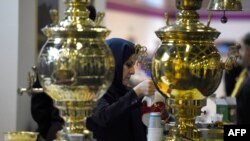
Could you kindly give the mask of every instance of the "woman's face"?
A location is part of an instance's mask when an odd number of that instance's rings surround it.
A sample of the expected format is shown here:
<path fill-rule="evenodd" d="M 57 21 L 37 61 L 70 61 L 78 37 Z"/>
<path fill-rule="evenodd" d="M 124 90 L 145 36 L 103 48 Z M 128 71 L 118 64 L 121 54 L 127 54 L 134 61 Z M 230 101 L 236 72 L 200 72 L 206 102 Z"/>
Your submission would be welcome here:
<path fill-rule="evenodd" d="M 133 58 L 134 57 L 130 57 L 123 65 L 123 76 L 122 81 L 123 85 L 127 86 L 129 84 L 129 80 L 132 74 L 133 75 L 135 72 L 135 67 L 134 69 L 135 61 Z"/>

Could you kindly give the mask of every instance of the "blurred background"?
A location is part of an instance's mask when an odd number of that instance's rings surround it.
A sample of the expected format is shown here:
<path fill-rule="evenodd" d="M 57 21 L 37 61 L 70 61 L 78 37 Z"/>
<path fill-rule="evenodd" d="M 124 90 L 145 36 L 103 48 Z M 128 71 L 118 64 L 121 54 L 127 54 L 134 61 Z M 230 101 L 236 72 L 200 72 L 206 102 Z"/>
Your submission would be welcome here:
<path fill-rule="evenodd" d="M 9 131 L 28 130 L 33 131 L 36 129 L 36 125 L 32 119 L 30 113 L 30 96 L 26 95 L 21 96 L 17 94 L 18 87 L 27 87 L 27 78 L 32 66 L 36 64 L 38 53 L 47 38 L 41 32 L 41 28 L 50 23 L 49 9 L 55 8 L 59 10 L 60 18 L 63 18 L 65 6 L 63 0 L 13 0 L 11 1 L 2 1 L 0 12 L 0 18 L 2 19 L 0 23 L 0 38 L 1 42 L 0 63 L 1 68 L 0 79 L 0 140 L 2 140 L 3 132 Z M 162 27 L 166 26 L 164 15 L 166 11 L 170 17 L 170 25 L 175 19 L 175 15 L 177 11 L 175 7 L 175 0 L 93 0 L 92 4 L 96 7 L 97 11 L 105 12 L 105 18 L 102 24 L 112 31 L 108 38 L 117 37 L 124 38 L 147 47 L 149 61 L 161 42 L 155 34 L 155 31 Z M 243 11 L 231 12 L 227 12 L 228 22 L 224 24 L 220 22 L 220 18 L 224 15 L 222 12 L 213 12 L 213 17 L 210 26 L 221 32 L 221 34 L 215 42 L 224 60 L 228 50 L 228 46 L 240 40 L 243 35 L 250 31 L 250 0 L 242 0 Z M 203 0 L 203 7 L 197 11 L 200 15 L 200 21 L 206 25 L 207 19 L 209 12 L 207 8 L 209 0 Z M 216 92 L 216 96 L 226 96 L 223 78 L 221 84 Z"/>

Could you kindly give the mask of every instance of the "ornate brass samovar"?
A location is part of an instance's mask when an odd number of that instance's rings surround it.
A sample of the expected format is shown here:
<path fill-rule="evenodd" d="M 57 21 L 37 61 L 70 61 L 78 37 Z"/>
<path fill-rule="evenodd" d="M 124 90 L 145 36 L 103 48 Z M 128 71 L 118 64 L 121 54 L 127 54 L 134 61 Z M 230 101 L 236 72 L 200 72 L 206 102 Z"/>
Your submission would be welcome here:
<path fill-rule="evenodd" d="M 211 18 L 209 15 L 209 20 L 207 25 L 205 25 L 199 21 L 199 14 L 195 11 L 201 8 L 202 0 L 176 0 L 176 6 L 179 11 L 176 15 L 176 19 L 174 23 L 170 25 L 168 17 L 166 17 L 166 26 L 156 31 L 156 35 L 161 39 L 162 43 L 154 55 L 152 63 L 152 78 L 157 88 L 162 94 L 168 98 L 168 105 L 171 107 L 176 118 L 176 122 L 175 127 L 170 130 L 167 140 L 203 140 L 202 137 L 201 132 L 195 125 L 195 117 L 201 114 L 201 108 L 206 105 L 206 97 L 211 95 L 217 88 L 220 84 L 223 72 L 223 69 L 229 69 L 231 65 L 236 59 L 238 53 L 231 55 L 225 63 L 222 62 L 220 54 L 214 44 L 214 40 L 217 39 L 220 34 L 217 30 L 209 26 Z M 210 131 L 210 133 L 218 133 L 221 139 L 223 139 L 223 129 Z"/>
<path fill-rule="evenodd" d="M 95 21 L 89 20 L 89 12 L 86 7 L 86 6 L 90 4 L 90 0 L 65 0 L 66 7 L 64 20 L 58 21 L 58 16 L 57 11 L 53 10 L 51 12 L 51 16 L 53 23 L 41 29 L 48 38 L 40 52 L 36 70 L 39 80 L 43 88 L 42 90 L 51 97 L 54 101 L 55 106 L 59 109 L 61 117 L 65 120 L 65 124 L 59 140 L 88 140 L 89 134 L 90 133 L 85 126 L 85 118 L 91 114 L 96 102 L 109 87 L 113 78 L 114 70 L 114 59 L 111 51 L 106 44 L 106 37 L 109 35 L 110 31 L 104 27 L 100 25 L 104 15 L 103 13 L 98 13 Z M 41 92 L 41 89 L 35 89 L 31 87 L 27 89 L 20 89 L 20 92 Z"/>

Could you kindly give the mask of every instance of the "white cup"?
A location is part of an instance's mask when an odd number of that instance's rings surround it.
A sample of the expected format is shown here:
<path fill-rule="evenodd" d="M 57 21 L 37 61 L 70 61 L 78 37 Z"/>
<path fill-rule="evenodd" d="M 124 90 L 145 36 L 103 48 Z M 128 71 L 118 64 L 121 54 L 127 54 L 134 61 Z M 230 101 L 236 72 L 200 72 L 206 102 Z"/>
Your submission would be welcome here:
<path fill-rule="evenodd" d="M 163 139 L 163 128 L 148 128 L 147 141 L 162 141 Z"/>
<path fill-rule="evenodd" d="M 161 113 L 159 112 L 151 112 L 149 115 L 149 123 L 148 128 L 161 128 L 162 127 L 161 122 Z"/>

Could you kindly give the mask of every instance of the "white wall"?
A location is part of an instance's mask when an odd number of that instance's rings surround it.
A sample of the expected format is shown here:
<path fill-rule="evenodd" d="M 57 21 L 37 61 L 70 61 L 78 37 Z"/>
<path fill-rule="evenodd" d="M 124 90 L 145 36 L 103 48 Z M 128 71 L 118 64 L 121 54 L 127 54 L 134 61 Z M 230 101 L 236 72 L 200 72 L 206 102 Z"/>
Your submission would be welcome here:
<path fill-rule="evenodd" d="M 2 138 L 2 133 L 5 131 L 15 130 L 16 128 L 16 109 L 17 103 L 16 105 L 17 99 L 16 91 L 17 85 L 17 75 L 18 41 L 18 9 L 19 11 L 18 4 L 18 0 L 13 0 L 11 1 L 2 1 L 1 4 L 2 5 L 0 9 L 0 17 L 2 18 L 0 26 L 0 38 L 1 42 L 0 61 L 1 70 L 0 77 L 0 114 L 1 112 L 0 121 L 0 140 L 4 140 Z"/>
<path fill-rule="evenodd" d="M 233 41 L 238 40 L 247 33 L 250 32 L 250 28 L 249 23 L 250 25 L 250 19 L 238 20 L 230 19 L 230 17 L 228 17 L 228 22 L 225 24 L 221 23 L 219 19 L 217 20 L 212 20 L 210 26 L 217 29 L 221 33 L 218 39 L 219 40 L 231 40 Z"/>
<path fill-rule="evenodd" d="M 103 1 L 98 0 L 94 0 L 94 5 L 96 9 L 97 12 L 105 12 L 106 8 L 106 1 L 108 0 L 101 0 Z"/>
<path fill-rule="evenodd" d="M 150 53 L 154 52 L 158 47 L 159 43 L 160 45 L 160 40 L 159 40 L 154 32 L 165 25 L 165 22 L 163 18 L 159 17 L 152 17 L 145 15 L 126 13 L 120 11 L 108 10 L 106 12 L 105 21 L 106 21 L 105 25 L 111 32 L 110 36 L 107 38 L 118 37 L 127 39 L 131 37 L 134 38 L 135 42 L 145 46 L 147 46 L 148 49 Z"/>
<path fill-rule="evenodd" d="M 0 114 L 1 112 L 0 121 L 0 140 L 3 140 L 3 132 L 21 130 L 31 130 L 33 125 L 32 120 L 30 114 L 30 97 L 26 96 L 18 96 L 17 91 L 18 87 L 26 87 L 27 77 L 27 73 L 30 69 L 34 62 L 34 57 L 36 36 L 36 31 L 35 24 L 36 26 L 35 11 L 35 1 L 31 0 L 9 0 L 1 2 L 0 15 L 1 19 L 0 30 L 1 49 L 0 54 L 0 63 L 1 69 L 0 78 Z"/>

